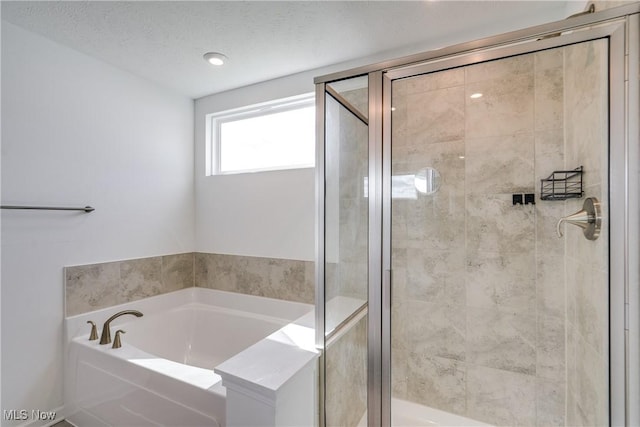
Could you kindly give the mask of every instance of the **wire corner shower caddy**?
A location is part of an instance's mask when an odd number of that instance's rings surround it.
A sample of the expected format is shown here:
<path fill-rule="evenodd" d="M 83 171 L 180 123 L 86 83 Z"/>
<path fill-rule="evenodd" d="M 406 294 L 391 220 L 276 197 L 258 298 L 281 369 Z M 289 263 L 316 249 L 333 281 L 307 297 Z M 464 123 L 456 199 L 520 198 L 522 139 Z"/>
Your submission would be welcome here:
<path fill-rule="evenodd" d="M 581 198 L 583 195 L 583 165 L 573 170 L 561 170 L 555 171 L 545 179 L 541 179 L 541 189 L 540 196 L 541 200 L 566 200 L 572 198 Z"/>

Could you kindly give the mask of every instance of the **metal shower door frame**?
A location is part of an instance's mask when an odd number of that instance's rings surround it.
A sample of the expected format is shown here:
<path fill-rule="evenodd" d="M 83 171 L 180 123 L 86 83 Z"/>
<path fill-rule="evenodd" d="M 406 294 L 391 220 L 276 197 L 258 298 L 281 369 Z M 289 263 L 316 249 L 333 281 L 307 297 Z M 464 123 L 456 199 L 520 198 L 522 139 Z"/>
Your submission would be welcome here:
<path fill-rule="evenodd" d="M 640 292 L 638 284 L 640 280 L 640 184 L 640 155 L 638 118 L 640 114 L 639 76 L 640 48 L 640 2 L 629 5 L 441 49 L 357 68 L 316 78 L 318 115 L 317 128 L 317 212 L 316 303 L 317 346 L 324 349 L 324 121 L 320 119 L 324 112 L 324 88 L 326 83 L 365 74 L 369 75 L 369 266 L 367 419 L 369 426 L 391 426 L 391 125 L 391 87 L 393 80 L 597 39 L 609 39 L 609 204 L 610 220 L 609 266 L 610 301 L 609 305 L 610 373 L 610 425 L 640 425 Z M 324 425 L 324 401 L 320 400 L 320 426 Z"/>

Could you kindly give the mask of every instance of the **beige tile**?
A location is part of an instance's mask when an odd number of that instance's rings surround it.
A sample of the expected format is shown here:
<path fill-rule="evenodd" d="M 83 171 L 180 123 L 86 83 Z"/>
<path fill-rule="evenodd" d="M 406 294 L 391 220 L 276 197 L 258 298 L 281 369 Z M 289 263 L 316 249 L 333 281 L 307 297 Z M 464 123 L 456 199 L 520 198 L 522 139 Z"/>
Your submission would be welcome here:
<path fill-rule="evenodd" d="M 576 288 L 576 323 L 577 331 L 584 339 L 599 355 L 603 356 L 608 353 L 608 345 L 609 339 L 608 332 L 609 306 L 608 281 L 608 273 L 592 270 L 586 265 L 579 264 L 580 269 L 577 276 L 578 280 Z"/>
<path fill-rule="evenodd" d="M 123 261 L 120 265 L 120 283 L 118 291 L 118 298 L 120 303 L 128 302 L 163 293 L 162 272 L 162 257 L 154 257 L 150 258 L 146 258 Z"/>
<path fill-rule="evenodd" d="M 572 401 L 574 406 L 576 401 L 575 397 L 578 384 L 578 380 L 577 359 L 578 355 L 577 344 L 578 338 L 575 327 L 571 322 L 566 322 L 566 340 L 565 344 L 566 348 L 566 370 L 567 392 L 567 402 Z M 575 416 L 575 413 L 567 412 L 567 417 Z"/>
<path fill-rule="evenodd" d="M 117 292 L 120 280 L 120 264 L 116 262 L 111 263 L 105 263 L 82 266 L 73 266 L 65 268 L 65 285 L 66 315 L 71 316 L 115 305 L 121 303 Z"/>
<path fill-rule="evenodd" d="M 540 193 L 540 180 L 548 178 L 554 171 L 561 170 L 565 170 L 564 147 L 564 136 L 563 129 L 553 129 L 535 132 L 535 142 L 534 146 L 535 154 L 535 181 L 536 193 Z"/>
<path fill-rule="evenodd" d="M 521 133 L 519 134 L 482 138 L 467 138 L 465 159 L 466 167 L 466 188 L 467 194 L 509 193 L 533 193 L 535 188 L 534 177 L 534 139 L 532 133 Z"/>
<path fill-rule="evenodd" d="M 493 309 L 473 308 L 468 308 L 466 313 L 467 323 L 466 335 L 467 339 L 466 347 L 467 361 L 474 364 L 508 371 L 534 375 L 536 370 L 536 320 L 535 315 L 525 315 L 514 312 L 506 312 Z"/>
<path fill-rule="evenodd" d="M 536 382 L 534 376 L 478 366 L 467 365 L 467 416 L 474 419 L 501 426 L 532 426 L 536 424 Z"/>
<path fill-rule="evenodd" d="M 408 350 L 417 353 L 462 361 L 466 360 L 465 337 L 465 321 L 467 317 L 464 306 L 450 306 L 434 303 L 428 303 L 417 301 L 408 301 L 406 305 L 406 315 L 411 317 L 405 321 L 408 326 L 407 334 L 409 346 Z"/>
<path fill-rule="evenodd" d="M 526 54 L 503 59 L 484 62 L 465 67 L 465 75 L 467 84 L 480 81 L 491 80 L 524 74 L 531 74 L 534 66 L 534 59 L 532 54 Z"/>
<path fill-rule="evenodd" d="M 466 222 L 467 252 L 469 257 L 474 257 L 481 253 L 496 253 L 504 255 L 515 252 L 519 253 L 533 251 L 535 247 L 535 228 L 534 207 L 530 205 L 512 205 L 512 194 L 498 194 L 494 195 L 468 195 L 466 206 L 467 213 Z"/>
<path fill-rule="evenodd" d="M 608 399 L 609 391 L 608 364 L 584 341 L 578 338 L 577 343 L 576 387 L 577 415 L 582 425 L 608 425 L 609 403 Z"/>
<path fill-rule="evenodd" d="M 566 426 L 576 426 L 583 425 L 578 421 L 577 410 L 577 405 L 575 395 L 570 389 L 566 396 Z"/>
<path fill-rule="evenodd" d="M 326 420 L 327 426 L 344 427 L 355 427 L 363 415 L 366 409 L 367 385 L 366 374 L 367 370 L 366 317 L 361 320 L 344 335 L 325 350 L 326 372 L 325 382 L 326 390 L 325 396 Z"/>
<path fill-rule="evenodd" d="M 565 328 L 565 321 L 564 317 L 545 316 L 538 316 L 537 323 L 537 358 L 536 373 L 539 378 L 555 379 L 564 378 L 566 367 L 566 356 L 565 351 L 566 347 L 565 338 L 566 333 Z"/>
<path fill-rule="evenodd" d="M 535 130 L 562 129 L 563 125 L 563 110 L 564 106 L 563 97 L 563 68 L 551 68 L 542 70 L 536 69 L 535 78 Z"/>
<path fill-rule="evenodd" d="M 433 90 L 447 88 L 464 85 L 465 73 L 463 68 L 457 68 L 448 70 L 426 74 L 404 79 L 393 81 L 392 86 L 394 101 L 397 97 L 401 99 L 404 97 Z"/>
<path fill-rule="evenodd" d="M 456 192 L 451 194 L 447 197 L 427 198 L 423 198 L 398 206 L 398 210 L 406 220 L 406 247 L 420 247 L 428 249 L 449 250 L 455 250 L 464 246 L 465 219 L 464 206 L 464 194 Z"/>
<path fill-rule="evenodd" d="M 535 314 L 536 308 L 535 258 L 533 253 L 519 253 L 515 252 L 504 255 L 496 254 L 480 254 L 467 260 L 466 277 L 466 300 L 468 306 L 507 310 L 521 313 Z"/>
<path fill-rule="evenodd" d="M 464 188 L 465 166 L 465 144 L 463 140 L 455 140 L 453 141 L 443 142 L 426 145 L 417 143 L 396 147 L 392 147 L 392 175 L 416 174 L 420 169 L 428 167 L 434 168 L 439 172 L 441 181 L 441 186 L 437 194 L 443 192 L 461 188 Z"/>
<path fill-rule="evenodd" d="M 168 292 L 194 286 L 194 253 L 186 253 L 184 254 L 180 254 L 164 256 L 162 258 L 162 280 L 164 292 Z"/>
<path fill-rule="evenodd" d="M 551 256 L 541 255 L 537 256 L 536 281 L 536 292 L 537 308 L 539 315 L 545 315 L 565 318 L 566 307 L 565 294 L 565 269 L 564 257 L 556 256 L 552 254 Z"/>
<path fill-rule="evenodd" d="M 466 407 L 466 374 L 465 364 L 451 359 L 427 356 L 422 353 L 411 352 L 408 360 L 409 370 L 413 373 L 408 379 L 407 391 L 408 399 L 430 407 L 457 414 L 464 414 Z"/>
<path fill-rule="evenodd" d="M 536 426 L 541 427 L 546 427 L 572 425 L 565 423 L 565 385 L 564 378 L 560 377 L 556 379 L 550 379 L 536 378 L 536 407 L 537 411 Z"/>
<path fill-rule="evenodd" d="M 435 90 L 419 94 L 407 96 L 407 103 L 410 107 L 407 111 L 406 130 L 404 130 L 413 144 L 429 144 L 440 142 L 459 140 L 464 139 L 465 100 L 464 102 L 465 91 L 463 86 Z M 395 129 L 394 134 L 402 133 L 403 129 Z"/>
<path fill-rule="evenodd" d="M 467 84 L 465 98 L 466 103 L 465 116 L 465 138 L 480 138 L 492 136 L 501 136 L 534 132 L 534 79 L 532 73 L 528 73 Z M 475 93 L 482 93 L 483 97 L 475 99 L 469 97 Z"/>
<path fill-rule="evenodd" d="M 315 286 L 314 274 L 315 268 L 312 263 L 303 261 L 230 255 L 197 253 L 195 257 L 196 279 L 197 286 L 207 287 L 227 291 L 314 304 Z"/>
<path fill-rule="evenodd" d="M 550 69 L 561 68 L 563 67 L 564 55 L 563 48 L 557 48 L 553 49 L 550 49 L 534 53 L 534 61 L 535 69 L 536 73 L 542 71 Z"/>
<path fill-rule="evenodd" d="M 407 255 L 406 280 L 406 295 L 408 299 L 444 304 L 465 305 L 465 294 L 464 253 L 462 249 L 455 251 L 442 251 L 418 249 L 406 249 Z"/>
<path fill-rule="evenodd" d="M 583 164 L 585 170 L 584 179 L 585 187 L 594 184 L 599 184 L 603 185 L 606 179 L 608 158 L 607 146 L 608 138 L 608 74 L 607 67 L 606 42 L 601 40 L 567 46 L 565 52 L 565 95 L 566 149 L 565 154 L 567 167 L 573 168 Z"/>
<path fill-rule="evenodd" d="M 565 244 L 565 239 L 558 237 L 556 227 L 559 220 L 565 216 L 565 210 L 563 201 L 544 201 L 537 197 L 535 209 L 536 214 L 535 219 L 536 226 L 535 230 L 536 240 L 536 254 L 540 257 L 556 257 L 562 260 L 564 258 Z M 559 265 L 559 271 L 562 271 Z"/>

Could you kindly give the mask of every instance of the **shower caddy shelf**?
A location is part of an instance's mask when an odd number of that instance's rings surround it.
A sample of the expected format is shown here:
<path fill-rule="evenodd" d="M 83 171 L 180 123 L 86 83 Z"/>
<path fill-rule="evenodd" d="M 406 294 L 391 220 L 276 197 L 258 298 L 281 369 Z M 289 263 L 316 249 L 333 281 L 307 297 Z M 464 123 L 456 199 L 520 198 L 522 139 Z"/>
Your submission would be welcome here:
<path fill-rule="evenodd" d="M 581 198 L 583 195 L 583 165 L 573 170 L 563 170 L 555 171 L 547 178 L 541 180 L 541 200 L 566 200 L 572 198 Z"/>

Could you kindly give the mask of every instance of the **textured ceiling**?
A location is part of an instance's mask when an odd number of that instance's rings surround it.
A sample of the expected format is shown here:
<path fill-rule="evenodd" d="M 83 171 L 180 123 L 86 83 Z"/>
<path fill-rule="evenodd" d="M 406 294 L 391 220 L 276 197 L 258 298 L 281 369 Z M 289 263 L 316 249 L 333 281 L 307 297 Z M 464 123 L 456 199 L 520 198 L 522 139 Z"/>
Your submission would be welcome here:
<path fill-rule="evenodd" d="M 2 19 L 85 53 L 183 94 L 195 98 L 294 73 L 396 50 L 406 54 L 420 51 L 422 46 L 437 46 L 450 40 L 463 41 L 466 34 L 480 34 L 486 36 L 518 28 L 524 22 L 530 24 L 548 22 L 565 16 L 566 3 L 562 1 L 525 2 L 433 1 L 316 1 L 293 2 L 239 1 L 173 1 L 89 2 L 81 1 L 59 2 L 2 1 Z M 224 67 L 214 68 L 203 61 L 202 55 L 210 50 L 226 53 L 230 60 Z"/>

